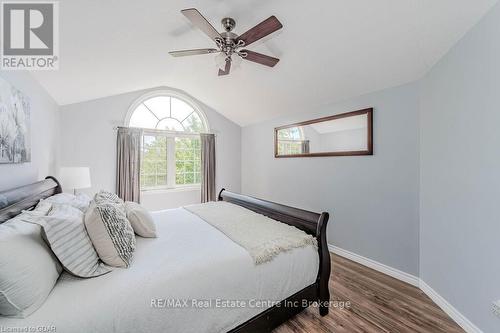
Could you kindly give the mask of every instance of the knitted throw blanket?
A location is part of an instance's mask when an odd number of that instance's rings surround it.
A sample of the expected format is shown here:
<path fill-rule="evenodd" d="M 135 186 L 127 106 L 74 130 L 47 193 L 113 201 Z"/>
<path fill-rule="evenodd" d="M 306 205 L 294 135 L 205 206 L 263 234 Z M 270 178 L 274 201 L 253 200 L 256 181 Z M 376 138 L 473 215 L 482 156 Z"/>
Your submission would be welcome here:
<path fill-rule="evenodd" d="M 274 220 L 237 205 L 221 201 L 186 206 L 183 208 L 196 215 L 223 233 L 233 241 L 247 250 L 247 251 L 253 259 L 255 264 L 259 264 L 270 261 L 280 253 L 286 251 L 296 248 L 312 245 L 317 249 L 317 242 L 314 237 L 292 226 Z"/>

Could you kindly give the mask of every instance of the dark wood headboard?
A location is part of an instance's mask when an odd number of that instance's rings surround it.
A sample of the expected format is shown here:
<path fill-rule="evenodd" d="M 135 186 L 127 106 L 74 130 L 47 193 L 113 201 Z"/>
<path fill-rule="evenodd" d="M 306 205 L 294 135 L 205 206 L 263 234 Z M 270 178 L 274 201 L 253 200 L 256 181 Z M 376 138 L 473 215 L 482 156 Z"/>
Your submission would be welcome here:
<path fill-rule="evenodd" d="M 56 178 L 50 176 L 43 180 L 35 183 L 0 192 L 0 224 L 14 217 L 19 214 L 24 210 L 32 209 L 40 200 L 62 192 L 60 184 Z"/>

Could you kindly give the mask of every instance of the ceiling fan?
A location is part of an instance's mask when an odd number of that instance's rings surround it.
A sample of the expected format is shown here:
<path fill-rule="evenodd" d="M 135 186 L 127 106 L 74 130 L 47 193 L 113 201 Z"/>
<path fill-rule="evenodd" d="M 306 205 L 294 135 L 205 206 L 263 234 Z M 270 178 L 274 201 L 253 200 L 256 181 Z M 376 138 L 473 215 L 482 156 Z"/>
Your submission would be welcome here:
<path fill-rule="evenodd" d="M 222 25 L 225 31 L 220 33 L 213 27 L 197 9 L 193 8 L 181 10 L 181 13 L 193 23 L 197 27 L 215 42 L 217 48 L 210 48 L 174 51 L 168 53 L 175 57 L 219 53 L 225 56 L 225 60 L 224 69 L 219 69 L 218 76 L 229 75 L 234 54 L 246 60 L 261 64 L 266 66 L 273 67 L 278 63 L 279 59 L 242 48 L 247 46 L 260 39 L 284 27 L 274 15 L 258 24 L 249 30 L 242 34 L 238 35 L 232 32 L 236 24 L 233 18 L 226 17 L 221 20 Z"/>

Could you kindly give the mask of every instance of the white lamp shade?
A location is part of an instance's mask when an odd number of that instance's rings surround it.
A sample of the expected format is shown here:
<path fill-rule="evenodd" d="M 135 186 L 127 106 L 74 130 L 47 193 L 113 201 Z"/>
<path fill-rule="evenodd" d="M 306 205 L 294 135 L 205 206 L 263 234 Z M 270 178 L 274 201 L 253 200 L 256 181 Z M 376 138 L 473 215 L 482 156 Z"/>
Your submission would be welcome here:
<path fill-rule="evenodd" d="M 63 188 L 72 189 L 80 189 L 87 188 L 91 187 L 90 171 L 88 167 L 61 167 L 59 175 L 59 180 Z"/>

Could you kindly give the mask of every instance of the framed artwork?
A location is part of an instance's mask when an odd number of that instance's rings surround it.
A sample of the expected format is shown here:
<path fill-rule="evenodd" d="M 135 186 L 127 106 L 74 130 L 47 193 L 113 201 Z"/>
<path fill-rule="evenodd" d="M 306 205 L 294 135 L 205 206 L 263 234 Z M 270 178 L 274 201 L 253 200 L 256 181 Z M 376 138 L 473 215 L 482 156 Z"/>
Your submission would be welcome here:
<path fill-rule="evenodd" d="M 0 78 L 0 164 L 25 163 L 31 161 L 31 139 L 30 116 L 30 104 L 29 100 L 24 94 L 2 78 Z"/>

